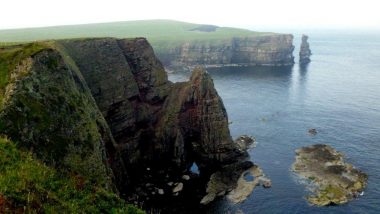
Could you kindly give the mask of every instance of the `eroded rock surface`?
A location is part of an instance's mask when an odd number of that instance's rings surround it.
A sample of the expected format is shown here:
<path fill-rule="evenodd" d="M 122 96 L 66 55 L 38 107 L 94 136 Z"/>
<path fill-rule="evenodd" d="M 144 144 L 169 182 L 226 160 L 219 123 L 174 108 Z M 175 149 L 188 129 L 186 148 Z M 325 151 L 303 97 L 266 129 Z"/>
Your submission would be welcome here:
<path fill-rule="evenodd" d="M 241 161 L 236 162 L 225 166 L 223 168 L 212 174 L 207 184 L 206 195 L 202 199 L 200 203 L 205 205 L 213 201 L 218 197 L 226 195 L 229 200 L 233 203 L 239 203 L 244 201 L 252 192 L 254 188 L 258 185 L 262 185 L 266 188 L 268 188 L 272 185 L 270 179 L 266 177 L 260 167 L 254 164 L 250 161 L 248 161 L 248 154 L 245 152 L 253 146 L 255 142 L 254 138 L 246 135 L 242 135 L 235 140 L 235 144 L 238 145 L 239 152 L 244 152 L 245 155 L 240 157 Z"/>
<path fill-rule="evenodd" d="M 293 171 L 298 174 L 301 178 L 308 179 L 315 188 L 313 188 L 314 195 L 307 196 L 307 200 L 312 204 L 320 206 L 324 206 L 334 204 L 343 204 L 356 197 L 363 191 L 367 184 L 367 175 L 354 167 L 350 164 L 344 162 L 343 155 L 328 145 L 318 144 L 301 148 L 296 150 L 296 159 L 292 167 Z"/>
<path fill-rule="evenodd" d="M 252 194 L 253 191 L 256 186 L 261 185 L 265 188 L 267 188 L 271 187 L 271 180 L 265 176 L 265 175 L 260 167 L 256 165 L 254 165 L 248 169 L 241 174 L 238 180 L 237 185 L 232 191 L 228 193 L 227 198 L 233 203 L 240 203 L 244 201 L 248 198 L 248 196 Z M 246 176 L 252 176 L 252 180 L 247 180 Z"/>
<path fill-rule="evenodd" d="M 217 197 L 223 196 L 237 187 L 238 183 L 238 179 L 240 178 L 242 174 L 253 166 L 253 162 L 247 161 L 240 164 L 234 164 L 228 165 L 224 167 L 220 170 L 211 175 L 210 179 L 207 185 L 206 194 L 202 199 L 200 203 L 203 204 L 207 204 L 213 201 Z"/>

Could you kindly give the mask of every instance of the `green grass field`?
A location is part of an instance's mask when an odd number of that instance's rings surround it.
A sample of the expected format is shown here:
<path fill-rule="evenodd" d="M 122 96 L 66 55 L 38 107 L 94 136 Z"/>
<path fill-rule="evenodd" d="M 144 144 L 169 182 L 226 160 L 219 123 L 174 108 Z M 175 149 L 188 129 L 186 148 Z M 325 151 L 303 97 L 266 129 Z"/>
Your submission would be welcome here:
<path fill-rule="evenodd" d="M 146 37 L 153 46 L 157 47 L 166 46 L 170 46 L 187 41 L 208 42 L 206 43 L 222 42 L 229 40 L 233 37 L 252 37 L 271 34 L 274 33 L 256 32 L 244 29 L 224 27 L 217 27 L 215 31 L 207 32 L 202 30 L 209 29 L 205 25 L 195 24 L 183 22 L 167 20 L 144 20 L 142 21 L 132 21 L 94 24 L 74 25 L 50 27 L 38 28 L 16 29 L 6 30 L 0 30 L 0 46 L 32 41 L 58 39 L 92 37 L 114 37 L 118 38 L 139 37 Z M 192 30 L 199 27 L 201 30 Z"/>

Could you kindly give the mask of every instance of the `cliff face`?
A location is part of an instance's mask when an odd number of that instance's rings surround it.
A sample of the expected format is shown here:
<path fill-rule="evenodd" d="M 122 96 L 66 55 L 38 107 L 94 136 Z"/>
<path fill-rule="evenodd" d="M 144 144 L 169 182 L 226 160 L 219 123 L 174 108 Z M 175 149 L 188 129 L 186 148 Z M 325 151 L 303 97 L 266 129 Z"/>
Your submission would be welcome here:
<path fill-rule="evenodd" d="M 233 163 L 246 154 L 238 149 L 232 140 L 229 132 L 227 114 L 222 102 L 215 89 L 211 78 L 203 69 L 197 68 L 188 82 L 172 83 L 168 80 L 162 64 L 155 56 L 153 50 L 144 38 L 118 40 L 110 38 L 93 39 L 65 40 L 46 43 L 40 50 L 17 62 L 17 66 L 10 70 L 11 77 L 6 87 L 4 105 L 0 114 L 0 132 L 19 142 L 21 147 L 31 149 L 42 160 L 49 164 L 92 178 L 96 182 L 104 183 L 112 188 L 112 180 L 120 192 L 134 191 L 131 187 L 135 184 L 144 180 L 146 167 L 160 174 L 168 173 L 179 174 L 188 170 L 193 162 L 197 163 L 202 171 L 211 173 L 224 165 Z M 25 50 L 25 46 L 18 49 Z"/>
<path fill-rule="evenodd" d="M 268 36 L 263 36 L 240 38 L 234 38 L 228 41 L 211 42 L 187 42 L 165 51 L 160 51 L 157 56 L 163 61 L 164 65 L 169 67 L 192 66 L 198 65 L 211 66 L 236 65 L 290 65 L 294 64 L 293 50 L 294 50 L 292 35 L 266 35 Z"/>
<path fill-rule="evenodd" d="M 114 185 L 110 184 L 113 175 L 107 160 L 105 148 L 113 145 L 113 139 L 106 123 L 80 74 L 76 72 L 74 68 L 68 65 L 58 51 L 47 47 L 42 47 L 39 51 L 19 61 L 14 69 L 10 71 L 9 83 L 6 88 L 4 103 L 0 113 L 0 133 L 5 134 L 13 140 L 19 142 L 18 146 L 32 150 L 37 157 L 48 164 L 66 171 L 84 176 L 94 183 L 101 184 L 110 188 Z M 27 51 L 28 47 L 22 50 Z"/>
<path fill-rule="evenodd" d="M 179 170 L 187 170 L 194 161 L 202 168 L 213 168 L 223 163 L 233 162 L 236 156 L 241 155 L 236 150 L 229 133 L 227 115 L 223 104 L 214 87 L 210 77 L 203 69 L 196 69 L 189 82 L 174 84 L 168 81 L 163 66 L 155 56 L 153 50 L 146 40 L 141 38 L 130 40 L 98 39 L 84 41 L 80 40 L 71 40 L 58 42 L 76 63 L 81 71 L 100 109 L 108 123 L 112 133 L 117 143 L 117 150 L 121 155 L 124 163 L 129 170 L 135 173 L 139 173 L 141 166 L 152 168 L 175 168 Z"/>
<path fill-rule="evenodd" d="M 302 40 L 300 48 L 299 57 L 299 63 L 302 64 L 306 64 L 310 62 L 310 57 L 312 54 L 310 49 L 309 44 L 307 40 L 308 40 L 308 36 L 306 35 L 302 35 Z"/>

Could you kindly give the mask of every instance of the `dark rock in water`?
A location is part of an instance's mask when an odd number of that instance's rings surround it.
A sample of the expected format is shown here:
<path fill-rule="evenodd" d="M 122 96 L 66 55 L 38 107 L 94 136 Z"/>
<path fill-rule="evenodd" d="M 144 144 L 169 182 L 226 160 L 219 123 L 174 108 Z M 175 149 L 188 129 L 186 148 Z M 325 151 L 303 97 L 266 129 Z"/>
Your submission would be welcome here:
<path fill-rule="evenodd" d="M 337 205 L 346 203 L 354 197 L 360 196 L 367 184 L 367 175 L 354 167 L 350 164 L 344 162 L 343 155 L 328 145 L 317 144 L 308 147 L 304 147 L 296 150 L 296 160 L 292 167 L 293 171 L 297 173 L 301 178 L 309 180 L 316 188 L 312 188 L 315 194 L 307 197 L 308 201 L 312 204 L 320 206 L 332 205 L 335 204 Z"/>
<path fill-rule="evenodd" d="M 272 184 L 271 180 L 265 177 L 261 177 L 259 180 L 260 184 L 265 188 L 269 188 L 273 185 Z"/>
<path fill-rule="evenodd" d="M 245 135 L 242 135 L 238 137 L 235 141 L 235 142 L 239 147 L 242 151 L 244 151 L 250 148 L 250 147 L 254 147 L 255 145 L 256 139 L 253 137 Z"/>
<path fill-rule="evenodd" d="M 306 35 L 302 35 L 302 42 L 300 47 L 299 58 L 299 63 L 302 64 L 306 64 L 310 62 L 310 57 L 312 54 L 310 49 L 309 44 L 307 40 L 308 40 L 308 36 Z"/>
<path fill-rule="evenodd" d="M 317 134 L 317 130 L 314 128 L 310 129 L 309 128 L 308 133 L 311 135 L 316 135 Z"/>

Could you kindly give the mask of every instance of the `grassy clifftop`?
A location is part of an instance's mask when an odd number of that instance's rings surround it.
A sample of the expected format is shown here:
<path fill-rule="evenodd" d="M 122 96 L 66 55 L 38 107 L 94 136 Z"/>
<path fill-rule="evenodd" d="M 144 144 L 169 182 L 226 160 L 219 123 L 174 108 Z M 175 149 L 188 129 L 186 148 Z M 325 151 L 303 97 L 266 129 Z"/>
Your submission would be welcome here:
<path fill-rule="evenodd" d="M 196 40 L 200 42 L 214 40 L 223 40 L 230 39 L 233 37 L 246 37 L 266 35 L 270 35 L 274 33 L 265 33 L 236 28 L 222 27 L 213 26 L 189 23 L 169 20 L 144 20 L 140 21 L 133 21 L 106 23 L 94 24 L 74 25 L 50 27 L 21 29 L 4 30 L 0 30 L 0 45 L 8 43 L 55 39 L 79 38 L 84 37 L 116 37 L 120 38 L 135 37 L 146 37 L 154 47 L 162 45 L 162 42 L 169 41 L 173 43 Z"/>
<path fill-rule="evenodd" d="M 257 65 L 285 65 L 294 63 L 292 54 L 293 48 L 292 44 L 293 36 L 288 34 L 279 34 L 267 32 L 258 32 L 245 29 L 198 24 L 169 20 L 141 20 L 139 21 L 131 21 L 107 23 L 72 25 L 37 28 L 18 29 L 0 30 L 0 47 L 8 46 L 33 41 L 39 41 L 69 39 L 75 39 L 107 37 L 121 38 L 144 37 L 148 40 L 158 57 L 166 67 L 175 66 L 183 67 L 188 65 L 192 66 L 197 64 L 208 65 L 246 64 Z"/>

